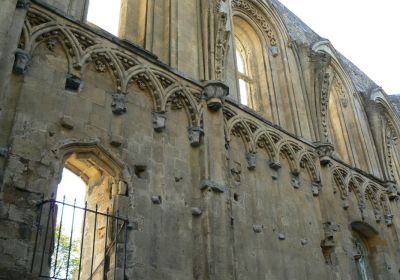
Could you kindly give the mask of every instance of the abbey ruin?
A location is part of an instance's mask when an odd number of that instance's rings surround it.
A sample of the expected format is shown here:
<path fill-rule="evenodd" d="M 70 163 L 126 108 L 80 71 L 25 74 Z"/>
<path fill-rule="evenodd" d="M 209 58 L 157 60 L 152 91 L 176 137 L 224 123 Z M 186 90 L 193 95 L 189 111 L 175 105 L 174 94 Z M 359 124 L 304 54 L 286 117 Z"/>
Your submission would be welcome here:
<path fill-rule="evenodd" d="M 72 279 L 215 280 L 275 280 L 400 279 L 400 116 L 384 91 L 335 49 L 328 40 L 316 34 L 277 0 L 122 0 L 119 36 L 115 36 L 86 21 L 89 0 L 1 0 L 0 10 L 0 279 L 66 279 L 55 277 L 57 264 L 66 264 Z M 72 272 L 71 240 L 66 239 L 68 259 L 61 260 L 59 225 L 70 220 L 56 221 L 57 216 L 68 207 L 84 214 L 83 224 L 73 230 L 81 234 L 77 261 Z M 81 208 L 54 200 L 64 167 L 85 181 L 87 204 Z"/>

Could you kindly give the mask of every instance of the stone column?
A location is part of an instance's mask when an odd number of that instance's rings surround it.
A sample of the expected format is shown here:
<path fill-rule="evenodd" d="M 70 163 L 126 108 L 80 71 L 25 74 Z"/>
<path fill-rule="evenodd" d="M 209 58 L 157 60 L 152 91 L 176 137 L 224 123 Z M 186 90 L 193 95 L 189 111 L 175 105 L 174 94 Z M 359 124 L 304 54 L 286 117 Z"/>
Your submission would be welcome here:
<path fill-rule="evenodd" d="M 385 180 L 391 180 L 390 175 L 390 171 L 386 168 L 385 150 L 386 140 L 384 137 L 386 136 L 382 134 L 382 128 L 384 124 L 382 120 L 383 114 L 382 116 L 379 109 L 378 104 L 371 100 L 366 103 L 365 110 L 369 123 L 376 148 L 377 150 L 380 163 Z"/>
<path fill-rule="evenodd" d="M 228 94 L 229 88 L 221 82 L 209 81 L 205 86 L 203 91 L 204 103 L 206 108 L 204 112 L 204 127 L 203 174 L 203 179 L 200 185 L 202 191 L 202 195 L 204 212 L 202 216 L 202 228 L 204 236 L 204 241 L 205 257 L 206 261 L 205 266 L 206 270 L 200 279 L 233 279 L 233 258 L 232 245 L 230 241 L 230 222 L 231 218 L 227 201 L 229 198 L 229 189 L 227 185 L 228 181 L 226 172 L 227 168 L 227 163 L 225 151 L 225 141 L 223 115 L 221 107 L 225 98 Z"/>
<path fill-rule="evenodd" d="M 30 1 L 24 0 L 12 0 L 10 1 L 2 1 L 0 12 L 0 35 L 3 40 L 0 40 L 0 128 L 0 150 L 5 151 L 6 152 L 0 154 L 0 182 L 2 177 L 2 171 L 4 168 L 4 157 L 7 155 L 9 134 L 12 127 L 12 122 L 16 105 L 18 100 L 18 97 L 10 87 L 11 76 L 13 71 L 14 61 L 18 62 L 18 58 L 22 60 L 27 59 L 29 60 L 29 56 L 24 56 L 23 52 L 18 52 L 17 49 L 26 14 L 30 6 Z"/>
<path fill-rule="evenodd" d="M 119 36 L 123 39 L 128 40 L 142 47 L 145 47 L 145 39 L 147 14 L 148 0 L 122 0 L 121 5 L 121 14 L 120 21 Z"/>

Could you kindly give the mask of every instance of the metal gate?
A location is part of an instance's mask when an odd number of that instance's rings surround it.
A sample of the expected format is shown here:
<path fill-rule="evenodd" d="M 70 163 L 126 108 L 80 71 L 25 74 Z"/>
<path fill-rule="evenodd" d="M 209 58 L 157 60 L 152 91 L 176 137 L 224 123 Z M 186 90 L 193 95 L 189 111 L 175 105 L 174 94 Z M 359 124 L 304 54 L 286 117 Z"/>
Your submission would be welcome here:
<path fill-rule="evenodd" d="M 112 216 L 108 207 L 105 212 L 101 212 L 99 205 L 95 205 L 94 209 L 88 209 L 88 202 L 82 207 L 76 205 L 76 199 L 73 204 L 65 203 L 65 196 L 62 202 L 52 199 L 41 202 L 38 206 L 38 216 L 36 233 L 31 266 L 31 273 L 36 274 L 41 278 L 66 280 L 111 279 L 125 279 L 127 244 L 127 232 L 128 220 L 120 217 L 118 212 Z"/>

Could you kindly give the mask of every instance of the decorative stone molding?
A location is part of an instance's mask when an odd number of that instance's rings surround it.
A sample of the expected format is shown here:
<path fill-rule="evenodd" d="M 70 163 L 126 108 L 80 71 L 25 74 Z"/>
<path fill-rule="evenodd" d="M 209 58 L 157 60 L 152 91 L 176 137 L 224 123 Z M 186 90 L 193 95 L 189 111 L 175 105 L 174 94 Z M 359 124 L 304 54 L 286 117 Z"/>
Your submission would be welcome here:
<path fill-rule="evenodd" d="M 65 88 L 66 90 L 75 91 L 79 91 L 81 86 L 82 82 L 81 78 L 73 74 L 69 73 L 67 73 L 66 77 L 66 81 Z"/>
<path fill-rule="evenodd" d="M 255 21 L 266 35 L 269 40 L 269 43 L 273 46 L 277 45 L 277 41 L 276 37 L 275 32 L 271 26 L 270 25 L 266 15 L 259 10 L 256 6 L 251 3 L 251 1 L 245 0 L 233 0 L 231 1 L 232 9 L 235 11 L 240 11 L 246 14 Z"/>
<path fill-rule="evenodd" d="M 32 4 L 30 0 L 18 0 L 16 6 L 17 9 L 24 9 L 28 10 L 30 8 L 31 4 Z"/>
<path fill-rule="evenodd" d="M 189 136 L 189 140 L 192 147 L 196 147 L 200 146 L 201 141 L 201 137 L 204 133 L 203 129 L 200 127 L 189 127 L 188 130 Z"/>
<path fill-rule="evenodd" d="M 167 118 L 165 112 L 153 112 L 152 115 L 153 115 L 153 119 L 152 121 L 154 130 L 157 132 L 163 132 L 166 126 L 166 120 Z"/>
<path fill-rule="evenodd" d="M 333 145 L 330 143 L 325 143 L 317 142 L 319 143 L 315 143 L 316 147 L 316 150 L 320 158 L 320 161 L 321 165 L 325 166 L 329 164 L 331 161 L 331 156 L 333 155 L 334 149 Z"/>
<path fill-rule="evenodd" d="M 254 170 L 256 168 L 256 164 L 257 158 L 255 153 L 251 152 L 246 154 L 246 158 L 248 166 L 249 171 L 250 170 Z"/>
<path fill-rule="evenodd" d="M 229 39 L 231 33 L 229 29 L 228 22 L 228 8 L 224 0 L 223 2 L 220 1 L 216 6 L 216 13 L 214 17 L 216 28 L 215 47 L 215 76 L 217 80 L 225 80 L 225 69 L 226 59 L 228 51 L 228 47 Z"/>
<path fill-rule="evenodd" d="M 112 94 L 112 102 L 111 106 L 112 108 L 112 112 L 116 115 L 120 115 L 127 112 L 127 105 L 126 94 L 122 93 L 116 93 Z"/>
<path fill-rule="evenodd" d="M 212 191 L 216 193 L 224 193 L 225 191 L 225 186 L 222 185 L 211 180 L 203 180 L 200 184 L 200 189 L 203 190 L 208 190 Z"/>
<path fill-rule="evenodd" d="M 223 83 L 218 81 L 208 81 L 205 85 L 202 92 L 203 96 L 207 103 L 208 108 L 212 111 L 218 111 L 222 106 L 222 104 L 227 96 L 229 95 L 229 87 Z"/>
<path fill-rule="evenodd" d="M 29 67 L 31 63 L 31 55 L 27 52 L 26 51 L 21 49 L 17 49 L 15 53 L 15 59 L 13 67 L 13 72 L 16 74 L 22 75 L 25 74 Z"/>

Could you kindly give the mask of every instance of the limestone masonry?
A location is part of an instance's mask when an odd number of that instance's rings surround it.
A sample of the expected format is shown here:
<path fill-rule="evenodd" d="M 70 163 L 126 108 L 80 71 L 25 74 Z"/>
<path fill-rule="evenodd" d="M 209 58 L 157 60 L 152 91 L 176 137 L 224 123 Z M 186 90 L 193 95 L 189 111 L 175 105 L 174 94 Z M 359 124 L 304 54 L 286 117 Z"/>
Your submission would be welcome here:
<path fill-rule="evenodd" d="M 276 0 L 122 0 L 119 36 L 114 36 L 85 20 L 90 0 L 0 0 L 0 279 L 66 279 L 58 273 L 72 274 L 68 279 L 219 280 L 335 280 L 340 279 L 381 280 L 400 279 L 400 98 L 388 95 L 334 48 L 327 39 L 321 38 Z M 64 167 L 85 181 L 87 206 L 83 209 L 54 200 Z M 73 230 L 82 234 L 77 244 L 78 264 L 74 263 L 72 245 L 64 260 L 58 225 L 69 223 L 71 218 L 62 221 L 56 216 L 68 208 L 84 213 L 85 220 Z"/>

